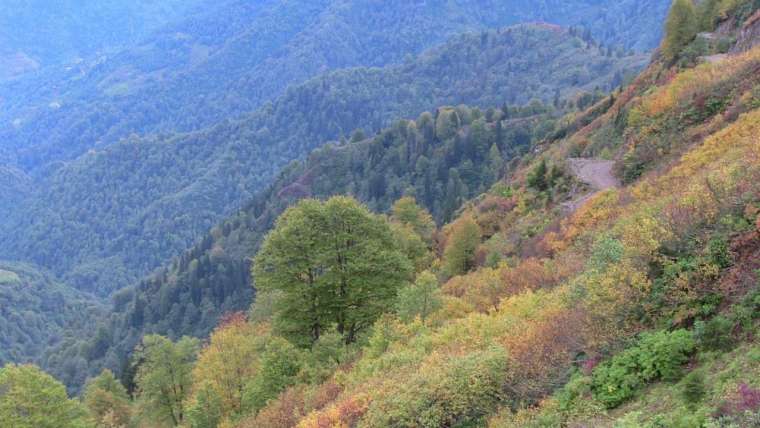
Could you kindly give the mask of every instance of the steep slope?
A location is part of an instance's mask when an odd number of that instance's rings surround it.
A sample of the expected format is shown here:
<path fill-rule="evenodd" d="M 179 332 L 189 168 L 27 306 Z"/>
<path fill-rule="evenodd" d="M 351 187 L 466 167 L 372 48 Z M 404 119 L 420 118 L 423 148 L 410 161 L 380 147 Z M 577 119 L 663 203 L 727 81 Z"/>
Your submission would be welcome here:
<path fill-rule="evenodd" d="M 376 69 L 359 68 L 330 73 L 288 90 L 282 98 L 239 121 L 226 122 L 199 132 L 166 137 L 134 138 L 92 152 L 64 166 L 43 182 L 0 228 L 0 255 L 31 260 L 60 274 L 68 283 L 104 295 L 132 282 L 188 246 L 224 216 L 269 184 L 280 168 L 328 140 L 339 138 L 356 128 L 377 129 L 397 117 L 410 117 L 440 105 L 466 103 L 473 106 L 499 105 L 505 102 L 527 103 L 533 98 L 559 103 L 579 92 L 614 86 L 644 65 L 643 55 L 621 56 L 580 37 L 573 31 L 545 25 L 524 25 L 501 31 L 459 36 L 403 65 Z"/>
<path fill-rule="evenodd" d="M 509 261 L 495 268 L 481 267 L 463 277 L 452 277 L 441 289 L 451 298 L 426 322 L 380 322 L 360 357 L 323 384 L 297 383 L 240 426 L 360 426 L 364 427 L 461 426 L 521 427 L 578 426 L 708 426 L 720 423 L 751 427 L 759 412 L 756 345 L 758 277 L 747 271 L 736 277 L 730 265 L 747 263 L 738 244 L 757 248 L 758 179 L 760 175 L 760 113 L 756 91 L 760 49 L 719 63 L 703 65 L 659 81 L 643 79 L 627 95 L 635 95 L 610 110 L 597 124 L 553 146 L 541 159 L 558 164 L 588 141 L 603 137 L 622 107 L 630 112 L 621 129 L 620 155 L 638 145 L 670 140 L 669 151 L 645 163 L 649 173 L 621 189 L 603 192 L 565 219 L 555 205 L 568 194 L 560 188 L 546 188 L 540 180 L 528 179 L 541 162 L 529 163 L 511 180 L 513 186 L 524 184 L 509 203 L 497 204 L 492 193 L 476 204 L 458 221 L 475 221 L 484 230 L 498 230 L 483 246 Z M 697 105 L 701 96 L 722 96 L 724 88 L 731 94 L 724 107 L 710 113 Z M 669 386 L 694 367 L 706 376 L 688 375 L 679 386 Z M 332 387 L 328 403 L 308 398 Z M 647 396 L 616 412 L 609 411 L 639 394 Z M 738 350 L 715 357 L 716 350 L 739 343 Z M 700 116 L 683 120 L 689 110 L 700 112 Z"/>
<path fill-rule="evenodd" d="M 351 193 L 379 212 L 387 211 L 392 203 L 404 194 L 413 193 L 427 206 L 439 221 L 451 217 L 462 202 L 488 188 L 500 174 L 508 161 L 526 150 L 529 143 L 555 128 L 556 114 L 549 108 L 535 106 L 523 109 L 515 108 L 507 109 L 511 119 L 506 119 L 504 111 L 491 109 L 486 112 L 466 107 L 444 108 L 434 115 L 424 112 L 417 121 L 401 121 L 370 139 L 328 145 L 311 153 L 306 161 L 290 164 L 271 187 L 257 196 L 238 213 L 214 228 L 194 247 L 137 286 L 115 293 L 112 314 L 106 321 L 112 342 L 107 355 L 91 360 L 90 374 L 94 374 L 104 365 L 118 371 L 122 368 L 113 362 L 125 359 L 145 332 L 155 332 L 176 337 L 183 335 L 206 336 L 224 313 L 248 309 L 254 293 L 249 272 L 249 258 L 278 215 L 293 202 L 306 197 L 324 198 L 337 194 Z M 81 342 L 67 343 L 53 355 L 70 354 L 81 347 Z M 47 367 L 58 375 L 60 368 L 50 363 Z M 62 375 L 67 384 L 74 385 L 77 381 Z"/>
<path fill-rule="evenodd" d="M 0 365 L 10 362 L 23 363 L 30 362 L 40 364 L 43 352 L 61 342 L 65 335 L 81 336 L 81 332 L 89 327 L 87 323 L 94 318 L 104 315 L 103 307 L 92 302 L 93 298 L 55 282 L 50 275 L 45 274 L 28 265 L 0 261 Z M 81 361 L 71 360 L 63 369 L 74 373 L 82 371 Z"/>
<path fill-rule="evenodd" d="M 166 27 L 140 45 L 105 60 L 99 59 L 28 82 L 23 82 L 2 88 L 5 108 L 0 113 L 0 142 L 20 152 L 19 165 L 28 172 L 59 160 L 73 159 L 99 143 L 110 143 L 134 133 L 195 130 L 254 109 L 281 94 L 289 84 L 297 84 L 326 71 L 355 66 L 383 66 L 401 61 L 408 55 L 416 55 L 456 34 L 533 21 L 545 21 L 562 25 L 584 25 L 599 41 L 641 50 L 651 49 L 659 40 L 661 20 L 667 7 L 668 0 L 633 1 L 545 0 L 540 2 L 473 0 L 455 2 L 393 1 L 300 0 L 291 2 L 228 0 L 221 2 L 205 1 L 195 14 L 179 24 Z"/>

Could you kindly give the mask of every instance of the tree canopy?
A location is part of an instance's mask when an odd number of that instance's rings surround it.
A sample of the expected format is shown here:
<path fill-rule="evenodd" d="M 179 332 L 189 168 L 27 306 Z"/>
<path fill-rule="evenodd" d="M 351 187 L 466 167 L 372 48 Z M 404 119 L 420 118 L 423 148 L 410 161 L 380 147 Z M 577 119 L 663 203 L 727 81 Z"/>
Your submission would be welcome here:
<path fill-rule="evenodd" d="M 306 346 L 318 340 L 322 334 L 334 327 L 347 343 L 354 342 L 360 332 L 368 328 L 388 307 L 395 298 L 398 289 L 411 278 L 412 266 L 395 241 L 391 230 L 386 221 L 370 212 L 351 197 L 334 197 L 325 202 L 312 199 L 304 200 L 288 210 L 279 218 L 273 231 L 269 233 L 254 261 L 254 270 L 257 288 L 263 291 L 280 290 L 284 293 L 277 303 L 274 320 L 275 329 L 296 343 Z"/>

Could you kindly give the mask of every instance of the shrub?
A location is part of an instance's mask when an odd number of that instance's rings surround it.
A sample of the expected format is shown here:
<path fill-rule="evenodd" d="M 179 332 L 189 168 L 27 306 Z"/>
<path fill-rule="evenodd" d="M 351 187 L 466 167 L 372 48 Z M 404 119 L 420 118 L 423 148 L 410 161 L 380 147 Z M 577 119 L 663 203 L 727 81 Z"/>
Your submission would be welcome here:
<path fill-rule="evenodd" d="M 685 403 L 691 408 L 695 407 L 703 400 L 705 393 L 705 381 L 703 373 L 698 371 L 693 371 L 686 376 L 683 382 L 681 396 Z"/>
<path fill-rule="evenodd" d="M 658 379 L 669 380 L 677 380 L 681 375 L 681 368 L 695 348 L 695 342 L 691 333 L 682 329 L 671 332 L 664 331 L 655 333 L 642 335 L 638 345 L 623 352 L 597 367 L 592 373 L 592 390 L 595 398 L 608 408 L 616 407 L 633 396 L 637 390 L 648 382 Z"/>
<path fill-rule="evenodd" d="M 701 348 L 708 350 L 729 350 L 733 344 L 732 332 L 734 325 L 732 321 L 725 317 L 721 316 L 717 316 L 706 322 L 697 321 L 694 328 L 695 336 L 699 343 Z"/>

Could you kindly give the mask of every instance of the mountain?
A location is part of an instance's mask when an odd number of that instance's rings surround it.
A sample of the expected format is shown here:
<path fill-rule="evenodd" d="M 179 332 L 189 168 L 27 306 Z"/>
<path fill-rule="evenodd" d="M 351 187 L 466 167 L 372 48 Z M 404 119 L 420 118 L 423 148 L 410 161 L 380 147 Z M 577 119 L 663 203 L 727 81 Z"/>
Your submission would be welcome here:
<path fill-rule="evenodd" d="M 241 119 L 229 121 L 192 133 L 131 138 L 90 152 L 73 161 L 60 165 L 49 178 L 37 182 L 27 197 L 0 226 L 0 257 L 30 260 L 49 269 L 74 286 L 104 296 L 137 279 L 192 244 L 195 239 L 268 185 L 281 168 L 327 141 L 337 139 L 357 128 L 376 130 L 398 117 L 416 117 L 420 112 L 442 105 L 492 106 L 506 102 L 520 104 L 535 99 L 559 103 L 575 96 L 580 91 L 608 90 L 644 66 L 647 56 L 626 54 L 584 38 L 580 32 L 547 25 L 524 25 L 502 30 L 459 36 L 403 64 L 379 68 L 355 68 L 328 73 L 287 90 L 278 100 Z"/>
<path fill-rule="evenodd" d="M 592 426 L 751 426 L 760 412 L 757 354 L 760 233 L 760 73 L 760 41 L 755 35 L 759 4 L 745 1 L 727 18 L 686 8 L 685 19 L 675 18 L 664 51 L 626 88 L 593 100 L 591 108 L 562 116 L 533 107 L 486 110 L 447 107 L 413 121 L 402 121 L 369 140 L 356 139 L 319 148 L 304 162 L 291 165 L 266 195 L 214 230 L 194 249 L 135 289 L 117 293 L 115 314 L 102 337 L 121 337 L 96 365 L 128 352 L 144 330 L 178 337 L 217 308 L 233 310 L 250 296 L 229 294 L 231 284 L 244 285 L 248 267 L 243 257 L 257 252 L 257 242 L 284 209 L 303 197 L 326 198 L 335 193 L 349 193 L 382 213 L 399 195 L 413 195 L 444 225 L 425 239 L 414 230 L 415 221 L 394 210 L 384 224 L 399 227 L 398 242 L 428 239 L 432 257 L 421 264 L 415 283 L 404 286 L 367 333 L 353 341 L 329 326 L 309 345 L 289 343 L 281 320 L 337 305 L 310 299 L 298 314 L 282 312 L 284 294 L 300 291 L 288 277 L 286 286 L 260 295 L 249 314 L 224 317 L 198 355 L 176 365 L 191 373 L 184 416 L 190 421 L 243 427 L 394 426 L 487 426 L 491 427 Z M 188 342 L 149 337 L 122 374 L 139 399 L 146 399 L 144 373 L 159 369 L 147 364 L 151 344 L 161 339 L 165 349 L 182 351 Z M 275 226 L 278 236 L 298 226 L 306 203 L 280 217 Z M 724 44 L 704 45 L 704 37 L 724 37 L 750 45 L 723 56 Z M 307 244 L 296 254 L 275 254 L 298 264 L 313 257 Z M 696 17 L 714 19 L 703 36 L 697 36 Z M 506 169 L 499 155 L 514 149 Z M 133 420 L 153 421 L 140 412 Z M 332 272 L 309 272 L 324 279 Z M 687 29 L 689 37 L 669 37 Z M 523 127 L 506 138 L 504 131 Z M 72 343 L 68 349 L 91 348 Z"/>
<path fill-rule="evenodd" d="M 462 106 L 442 108 L 434 113 L 424 113 L 415 121 L 404 120 L 368 139 L 329 144 L 312 152 L 306 160 L 290 164 L 269 189 L 255 197 L 239 212 L 212 229 L 199 243 L 137 286 L 117 292 L 113 298 L 113 313 L 103 321 L 113 341 L 107 354 L 90 362 L 92 375 L 104 364 L 118 372 L 122 367 L 113 363 L 123 359 L 146 332 L 155 332 L 176 337 L 187 335 L 205 337 L 223 314 L 248 309 L 253 297 L 249 258 L 280 213 L 295 201 L 307 197 L 324 198 L 338 194 L 352 194 L 380 212 L 387 211 L 396 199 L 411 192 L 424 202 L 439 221 L 449 218 L 464 201 L 488 188 L 500 174 L 509 160 L 524 152 L 531 143 L 554 129 L 557 115 L 552 107 L 534 104 L 530 107 L 486 110 Z M 69 352 L 83 347 L 78 342 L 62 347 Z M 76 381 L 62 375 L 68 384 L 76 386 Z M 58 375 L 58 368 L 52 365 L 44 365 Z"/>
<path fill-rule="evenodd" d="M 93 298 L 70 288 L 55 281 L 52 277 L 29 265 L 9 262 L 0 262 L 0 364 L 4 365 L 10 362 L 23 363 L 27 362 L 40 363 L 44 352 L 60 343 L 68 335 L 83 337 L 79 334 L 86 330 L 90 321 L 94 318 L 104 316 L 103 306 L 93 302 Z M 77 361 L 71 360 L 61 369 L 72 372 L 82 372 L 82 366 L 76 366 Z"/>
<path fill-rule="evenodd" d="M 155 30 L 180 17 L 200 1 L 186 1 L 172 0 L 159 2 L 144 0 L 125 2 L 110 0 L 103 1 L 89 0 L 82 1 L 66 0 L 53 2 L 37 0 L 7 0 L 0 8 L 0 59 L 0 81 L 25 75 L 45 67 L 75 62 L 102 53 L 111 52 L 133 44 Z"/>
<path fill-rule="evenodd" d="M 0 87 L 4 107 L 0 112 L 0 141 L 19 152 L 18 162 L 23 170 L 44 172 L 56 161 L 73 159 L 99 144 L 114 142 L 131 134 L 196 130 L 255 109 L 282 94 L 289 85 L 298 84 L 327 71 L 354 66 L 384 66 L 402 61 L 463 32 L 493 29 L 528 21 L 544 21 L 566 26 L 585 26 L 588 33 L 606 44 L 645 51 L 654 47 L 660 39 L 660 23 L 667 9 L 668 0 L 622 1 L 576 0 L 572 2 L 552 0 L 538 2 L 478 0 L 452 2 L 436 1 L 393 1 L 299 0 L 294 2 L 229 0 L 204 3 L 178 22 L 167 25 L 132 48 L 33 79 Z"/>
<path fill-rule="evenodd" d="M 216 227 L 194 247 L 136 286 L 114 293 L 112 311 L 87 323 L 89 335 L 81 331 L 56 342 L 39 362 L 76 389 L 89 374 L 81 400 L 69 400 L 62 384 L 31 366 L 6 365 L 0 373 L 0 413 L 0 426 L 84 426 L 288 428 L 349 427 L 482 427 L 495 428 L 584 426 L 605 427 L 751 427 L 760 419 L 760 2 L 752 0 L 675 1 L 668 17 L 665 38 L 648 66 L 623 88 L 513 107 L 441 106 L 412 120 L 399 120 L 369 138 L 361 132 L 314 149 L 305 160 L 291 162 L 268 189 Z M 22 292 L 23 277 L 36 278 L 29 266 L 0 264 L 0 291 L 10 283 L 12 296 Z M 11 172 L 7 182 L 24 181 Z"/>

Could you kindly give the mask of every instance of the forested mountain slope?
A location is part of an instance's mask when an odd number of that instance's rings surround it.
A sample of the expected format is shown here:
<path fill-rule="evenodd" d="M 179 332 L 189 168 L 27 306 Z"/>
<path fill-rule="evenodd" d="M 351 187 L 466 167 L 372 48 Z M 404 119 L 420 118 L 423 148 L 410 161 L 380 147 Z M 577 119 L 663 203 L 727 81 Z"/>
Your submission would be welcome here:
<path fill-rule="evenodd" d="M 693 9 L 688 0 L 678 0 L 661 54 L 631 85 L 600 100 L 588 110 L 541 127 L 527 153 L 511 165 L 504 179 L 470 202 L 437 232 L 430 215 L 408 198 L 396 202 L 388 218 L 373 216 L 350 197 L 297 203 L 280 216 L 254 259 L 260 292 L 249 314 L 225 317 L 205 345 L 187 338 L 174 342 L 158 336 L 146 336 L 124 373 L 127 387 L 136 392 L 132 407 L 119 407 L 124 418 L 143 424 L 255 427 L 545 427 L 568 426 L 633 427 L 681 426 L 685 427 L 754 426 L 760 414 L 757 333 L 760 326 L 760 139 L 760 46 L 707 62 L 698 58 L 715 54 L 718 47 L 698 46 L 696 21 L 709 30 L 731 18 L 733 29 L 741 29 L 760 5 L 752 1 L 718 5 L 723 12 Z M 171 298 L 211 302 L 231 281 L 213 271 L 228 249 L 246 247 L 238 233 L 266 227 L 286 204 L 302 196 L 326 197 L 321 182 L 358 196 L 380 210 L 397 195 L 412 194 L 422 203 L 428 199 L 425 175 L 397 175 L 418 151 L 427 120 L 421 117 L 416 123 L 402 122 L 371 140 L 326 147 L 284 174 L 293 177 L 238 217 L 214 230 L 205 243 L 130 294 L 118 296 L 125 318 L 115 324 L 167 329 L 180 324 L 181 305 L 170 307 Z M 480 188 L 478 177 L 463 172 L 486 159 L 484 141 L 496 146 L 500 120 L 518 121 L 525 112 L 484 112 L 485 132 L 477 130 L 478 111 L 441 110 L 432 127 L 441 156 L 423 156 L 460 162 L 450 174 L 443 201 L 459 187 Z M 570 165 L 578 158 L 610 158 L 622 185 L 599 190 L 578 182 Z M 360 275 L 387 275 L 387 270 L 373 270 L 373 264 L 397 259 L 400 251 L 409 259 L 396 265 L 400 274 L 415 273 L 406 285 L 371 283 L 383 305 L 363 300 L 364 282 L 340 274 L 348 268 Z M 186 392 L 170 407 L 154 399 L 170 395 L 155 388 L 155 380 L 163 385 L 180 384 Z M 169 308 L 170 325 L 143 324 L 158 312 Z M 358 334 L 343 328 L 345 320 L 370 320 Z M 361 171 L 372 173 L 374 165 L 383 173 L 382 180 L 359 181 Z M 188 373 L 180 382 L 160 376 L 168 368 Z M 434 204 L 428 207 L 436 217 L 446 213 Z M 369 258 L 367 247 L 389 258 Z M 355 225 L 374 235 L 356 236 Z M 169 410 L 182 415 L 173 422 L 166 415 Z M 194 282 L 217 275 L 218 283 Z M 566 202 L 578 202 L 577 209 L 568 210 Z M 383 197 L 372 188 L 390 192 Z"/>
<path fill-rule="evenodd" d="M 57 416 L 56 423 L 67 428 L 90 424 L 150 427 L 324 428 L 447 427 L 529 428 L 570 426 L 727 428 L 757 426 L 760 415 L 760 127 L 760 38 L 755 37 L 760 8 L 757 0 L 675 1 L 668 19 L 666 38 L 651 64 L 629 86 L 594 100 L 591 108 L 560 117 L 537 106 L 505 109 L 442 108 L 413 122 L 401 121 L 373 138 L 325 146 L 303 163 L 293 164 L 269 192 L 213 231 L 201 244 L 136 288 L 115 295 L 115 312 L 90 343 L 63 342 L 56 361 L 83 361 L 85 349 L 95 353 L 94 366 L 114 364 L 129 341 L 137 342 L 132 358 L 122 369 L 123 386 L 106 370 L 86 385 L 82 409 Z M 0 395 L 0 422 L 22 418 L 71 405 L 63 392 L 51 399 L 26 399 L 54 382 L 28 368 L 0 368 L 0 387 L 25 393 Z M 219 262 L 252 256 L 258 291 L 251 311 L 224 316 L 206 342 L 184 336 L 172 328 L 221 308 L 228 285 L 236 283 L 227 273 L 247 274 L 248 268 Z M 573 164 L 613 162 L 616 179 L 599 186 Z M 392 206 L 388 215 L 376 214 L 350 195 L 327 198 L 334 191 L 351 193 L 376 210 Z M 176 339 L 150 334 L 140 340 L 140 330 L 163 331 Z M 512 148 L 518 151 L 508 166 L 499 157 Z M 438 228 L 432 217 L 449 221 Z M 488 187 L 500 170 L 505 176 Z M 488 188 L 466 203 L 463 198 Z"/>
<path fill-rule="evenodd" d="M 355 128 L 378 129 L 398 117 L 414 117 L 424 110 L 443 105 L 465 103 L 474 106 L 500 105 L 505 102 L 525 103 L 535 98 L 560 105 L 579 91 L 593 92 L 596 88 L 609 89 L 642 67 L 647 57 L 640 55 L 629 56 L 584 38 L 578 32 L 547 25 L 523 25 L 503 30 L 460 36 L 399 66 L 351 69 L 329 73 L 288 90 L 279 100 L 238 121 L 227 121 L 201 131 L 179 135 L 132 138 L 88 154 L 61 167 L 35 189 L 0 226 L 0 256 L 32 261 L 59 274 L 66 282 L 104 296 L 150 271 L 168 258 L 188 247 L 196 238 L 267 185 L 283 166 L 329 140 L 350 134 Z"/>
<path fill-rule="evenodd" d="M 0 81 L 20 76 L 48 66 L 70 63 L 101 53 L 107 53 L 129 46 L 145 37 L 153 31 L 178 18 L 198 4 L 201 0 L 179 0 L 157 1 L 141 0 L 126 2 L 110 0 L 59 0 L 54 2 L 43 0 L 5 0 L 0 9 Z"/>
<path fill-rule="evenodd" d="M 558 114 L 553 107 L 534 103 L 531 107 L 482 110 L 468 107 L 444 108 L 433 113 L 423 113 L 416 121 L 402 120 L 372 138 L 362 140 L 358 134 L 350 141 L 330 144 L 311 153 L 306 161 L 290 164 L 272 186 L 249 202 L 243 210 L 215 227 L 194 247 L 137 286 L 118 292 L 113 298 L 113 313 L 102 320 L 111 341 L 107 354 L 90 360 L 91 375 L 104 366 L 120 373 L 125 358 L 145 333 L 154 332 L 177 337 L 184 335 L 203 337 L 216 325 L 221 314 L 248 309 L 254 293 L 251 283 L 249 258 L 280 213 L 294 202 L 307 197 L 325 198 L 337 194 L 352 194 L 380 212 L 387 211 L 393 202 L 404 194 L 413 193 L 425 204 L 439 221 L 450 218 L 464 201 L 488 188 L 503 172 L 510 160 L 527 150 L 531 142 L 539 140 L 555 129 Z M 71 385 L 79 385 L 77 380 L 59 372 L 60 355 L 78 359 L 89 358 L 76 352 L 92 345 L 73 340 L 51 353 L 56 359 L 44 366 Z"/>
<path fill-rule="evenodd" d="M 58 283 L 47 274 L 43 273 L 28 265 L 8 262 L 0 262 L 0 364 L 11 362 L 23 363 L 27 362 L 40 363 L 41 356 L 49 348 L 57 345 L 67 335 L 78 336 L 89 327 L 88 323 L 95 317 L 104 316 L 103 307 L 93 302 L 92 298 Z M 77 366 L 75 361 L 68 361 L 61 369 L 73 373 L 77 373 L 83 370 L 83 366 Z"/>
<path fill-rule="evenodd" d="M 98 59 L 30 81 L 25 80 L 1 88 L 4 108 L 0 112 L 0 142 L 18 152 L 18 161 L 24 170 L 39 170 L 52 162 L 75 158 L 100 143 L 110 143 L 134 133 L 196 130 L 252 110 L 280 95 L 288 85 L 300 83 L 325 71 L 354 66 L 383 66 L 402 61 L 463 32 L 498 28 L 522 22 L 543 21 L 563 25 L 585 26 L 594 37 L 606 44 L 646 51 L 659 42 L 661 20 L 667 7 L 667 0 L 626 1 L 512 1 L 470 0 L 456 2 L 309 0 L 286 2 L 271 0 L 227 0 L 220 2 L 206 2 L 184 21 L 162 28 L 138 46 L 102 61 Z"/>

